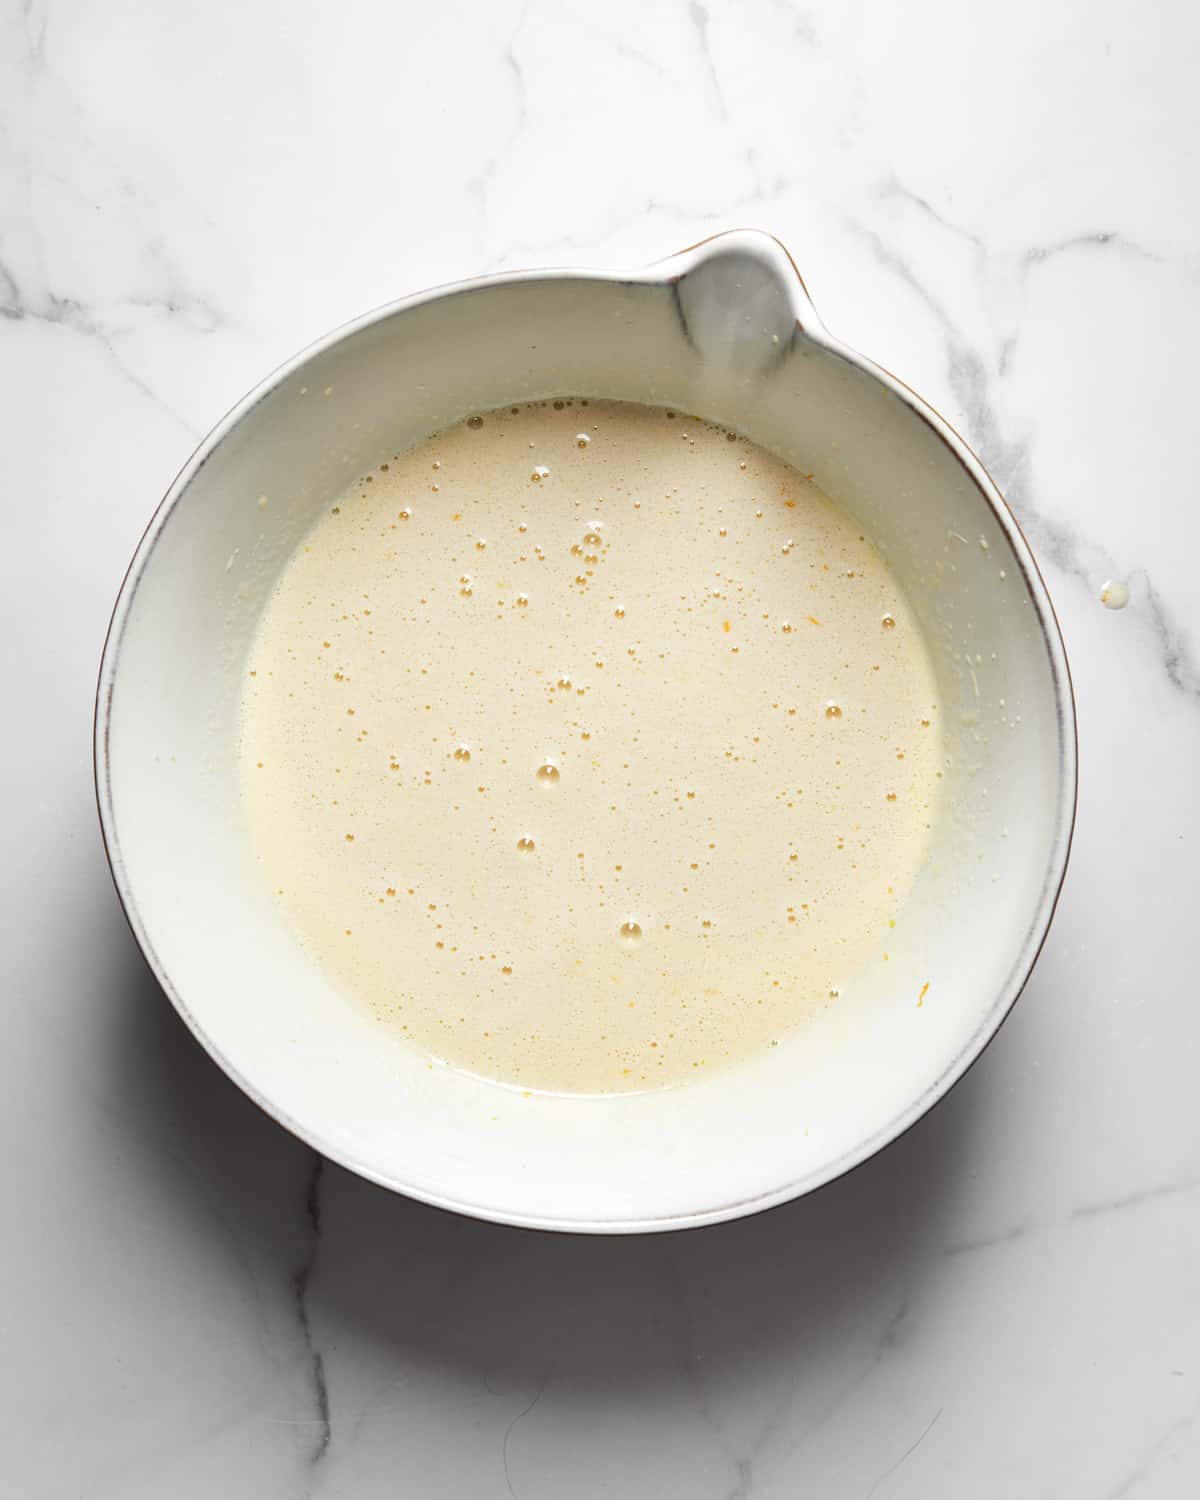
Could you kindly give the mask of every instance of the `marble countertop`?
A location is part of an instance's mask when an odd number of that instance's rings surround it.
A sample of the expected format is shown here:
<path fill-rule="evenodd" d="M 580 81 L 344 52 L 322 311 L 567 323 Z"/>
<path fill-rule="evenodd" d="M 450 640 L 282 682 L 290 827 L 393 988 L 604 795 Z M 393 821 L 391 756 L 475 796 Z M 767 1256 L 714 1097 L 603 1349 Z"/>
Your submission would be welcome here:
<path fill-rule="evenodd" d="M 0 378 L 4 392 L 3 783 L 8 796 L 0 948 L 5 1000 L 3 1490 L 23 1500 L 330 1496 L 888 1500 L 1172 1500 L 1200 1489 L 1200 1007 L 1195 974 L 1200 674 L 1194 349 L 1200 333 L 1200 203 L 1194 190 L 1199 30 L 1195 7 L 1018 1 L 1007 6 L 707 0 L 300 5 L 7 0 L 0 25 Z M 488 269 L 553 263 L 639 264 L 737 223 L 772 229 L 791 248 L 830 329 L 907 378 L 964 432 L 992 468 L 1037 550 L 1062 621 L 1078 694 L 1083 782 L 1075 854 L 1056 924 L 1025 997 L 989 1052 L 943 1105 L 879 1158 L 812 1198 L 727 1227 L 613 1242 L 525 1233 L 463 1220 L 384 1193 L 322 1161 L 263 1117 L 201 1053 L 147 974 L 120 915 L 101 850 L 90 781 L 94 672 L 117 583 L 153 505 L 204 431 L 259 376 L 327 327 L 404 292 Z M 1106 579 L 1129 583 L 1128 609 L 1101 606 Z"/>

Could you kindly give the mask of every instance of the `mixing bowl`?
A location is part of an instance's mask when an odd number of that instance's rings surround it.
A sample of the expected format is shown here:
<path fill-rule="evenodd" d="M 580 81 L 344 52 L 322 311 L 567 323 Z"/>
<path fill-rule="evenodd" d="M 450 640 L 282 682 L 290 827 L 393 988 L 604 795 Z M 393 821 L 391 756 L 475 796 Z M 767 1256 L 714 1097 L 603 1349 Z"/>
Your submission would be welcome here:
<path fill-rule="evenodd" d="M 771 236 L 743 230 L 719 236 L 636 273 L 559 270 L 502 274 L 422 293 L 370 313 L 312 346 L 252 391 L 207 437 L 171 487 L 138 547 L 119 595 L 102 660 L 96 714 L 96 775 L 101 822 L 116 885 L 135 935 L 168 997 L 211 1056 L 263 1109 L 326 1156 L 389 1188 L 479 1217 L 563 1230 L 622 1232 L 683 1227 L 741 1215 L 810 1191 L 882 1148 L 946 1093 L 986 1045 L 1018 996 L 1047 932 L 1067 863 L 1076 797 L 1075 721 L 1067 663 L 1052 607 L 1028 546 L 987 472 L 960 437 L 910 389 L 826 332 L 787 253 Z M 943 791 L 930 853 L 896 930 L 837 1003 L 764 1057 L 681 1088 L 611 1096 L 530 1095 L 430 1062 L 338 992 L 292 936 L 259 874 L 243 820 L 238 775 L 239 696 L 255 627 L 283 567 L 332 496 L 390 454 L 474 411 L 561 394 L 661 404 L 732 427 L 798 467 L 853 514 L 884 554 L 920 618 L 935 663 L 947 740 Z"/>

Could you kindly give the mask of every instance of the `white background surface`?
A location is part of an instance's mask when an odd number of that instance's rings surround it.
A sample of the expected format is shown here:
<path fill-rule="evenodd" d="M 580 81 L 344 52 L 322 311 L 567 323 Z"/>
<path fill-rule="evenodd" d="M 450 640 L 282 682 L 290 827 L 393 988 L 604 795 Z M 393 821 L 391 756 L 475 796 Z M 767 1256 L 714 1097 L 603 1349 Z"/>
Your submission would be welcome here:
<path fill-rule="evenodd" d="M 315 6 L 6 0 L 0 54 L 0 342 L 5 831 L 2 898 L 4 1234 L 0 1239 L 4 1493 L 35 1497 L 594 1497 L 1173 1500 L 1200 1487 L 1200 1133 L 1194 1081 L 1200 1022 L 1195 972 L 1200 694 L 1195 348 L 1200 331 L 1200 216 L 1195 188 L 1200 23 L 1185 4 L 793 4 L 786 0 Z M 470 1223 L 385 1194 L 316 1159 L 255 1111 L 198 1051 L 147 974 L 123 924 L 101 853 L 90 784 L 90 704 L 103 632 L 124 565 L 158 497 L 204 431 L 261 374 L 327 327 L 408 290 L 493 268 L 554 263 L 637 264 L 743 222 L 774 230 L 793 251 L 828 327 L 902 375 L 956 423 L 992 467 L 1036 548 L 1062 619 L 1079 699 L 1083 784 L 1075 854 L 1058 920 L 1026 995 L 993 1047 L 944 1105 L 880 1158 L 813 1198 L 729 1227 L 620 1243 L 556 1238 Z M 1133 602 L 1119 615 L 1098 603 L 1105 578 L 1128 579 Z"/>

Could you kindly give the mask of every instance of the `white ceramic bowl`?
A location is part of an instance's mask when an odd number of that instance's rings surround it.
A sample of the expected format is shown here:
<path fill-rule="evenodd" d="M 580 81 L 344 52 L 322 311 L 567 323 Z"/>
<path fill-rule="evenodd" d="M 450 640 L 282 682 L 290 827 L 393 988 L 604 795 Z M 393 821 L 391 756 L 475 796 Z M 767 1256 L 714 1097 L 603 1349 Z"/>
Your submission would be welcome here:
<path fill-rule="evenodd" d="M 621 1232 L 682 1227 L 738 1216 L 799 1195 L 842 1173 L 897 1136 L 953 1085 L 987 1043 L 1016 999 L 1045 937 L 1067 862 L 1077 786 L 1074 706 L 1060 633 L 1030 550 L 989 476 L 959 436 L 902 383 L 839 343 L 825 331 L 786 252 L 768 235 L 736 231 L 630 275 L 576 270 L 505 274 L 426 292 L 371 313 L 309 348 L 247 396 L 205 440 L 170 489 L 135 554 L 116 607 L 101 666 L 95 728 L 100 817 L 116 884 L 132 928 L 163 988 L 211 1055 L 264 1110 L 330 1158 L 387 1187 L 480 1217 L 554 1229 Z M 386 455 L 477 410 L 562 393 L 664 404 L 729 425 L 798 466 L 861 520 L 906 588 L 930 639 L 950 733 L 944 800 L 932 851 L 891 945 L 824 1018 L 762 1059 L 681 1089 L 605 1098 L 530 1096 L 427 1063 L 340 996 L 295 942 L 259 878 L 242 820 L 235 740 L 244 663 L 262 607 L 291 552 L 335 492 Z"/>

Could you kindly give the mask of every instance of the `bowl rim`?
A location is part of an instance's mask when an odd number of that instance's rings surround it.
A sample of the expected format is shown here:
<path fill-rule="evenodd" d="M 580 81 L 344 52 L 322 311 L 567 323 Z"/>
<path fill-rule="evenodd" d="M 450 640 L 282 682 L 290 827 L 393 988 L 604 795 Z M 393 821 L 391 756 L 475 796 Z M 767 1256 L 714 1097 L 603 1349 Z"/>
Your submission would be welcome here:
<path fill-rule="evenodd" d="M 1060 624 L 1030 543 L 991 475 L 962 435 L 931 405 L 891 371 L 834 337 L 823 325 L 792 256 L 777 238 L 755 228 L 720 232 L 638 270 L 556 267 L 505 271 L 443 283 L 382 304 L 328 331 L 279 365 L 230 408 L 198 444 L 158 503 L 128 564 L 115 601 L 99 664 L 93 723 L 94 786 L 104 852 L 125 920 L 150 970 L 191 1033 L 222 1071 L 269 1117 L 316 1152 L 366 1180 L 432 1206 L 490 1222 L 563 1233 L 624 1234 L 666 1232 L 724 1222 L 774 1207 L 813 1192 L 850 1172 L 900 1138 L 945 1097 L 985 1051 L 1015 1007 L 1045 943 L 1066 877 L 1078 806 L 1078 734 L 1074 687 Z M 568 281 L 670 286 L 714 252 L 738 249 L 772 261 L 790 277 L 797 324 L 806 339 L 884 386 L 930 429 L 967 473 L 1009 543 L 1031 597 L 1051 671 L 1060 741 L 1055 829 L 1041 893 L 1007 978 L 960 1052 L 906 1108 L 841 1156 L 774 1188 L 713 1206 L 671 1214 L 583 1219 L 514 1211 L 420 1188 L 325 1141 L 320 1134 L 269 1100 L 214 1043 L 172 980 L 143 922 L 122 853 L 113 802 L 110 753 L 112 703 L 125 631 L 141 578 L 180 499 L 220 444 L 257 406 L 312 360 L 369 327 L 407 311 L 470 291 L 528 283 Z"/>

